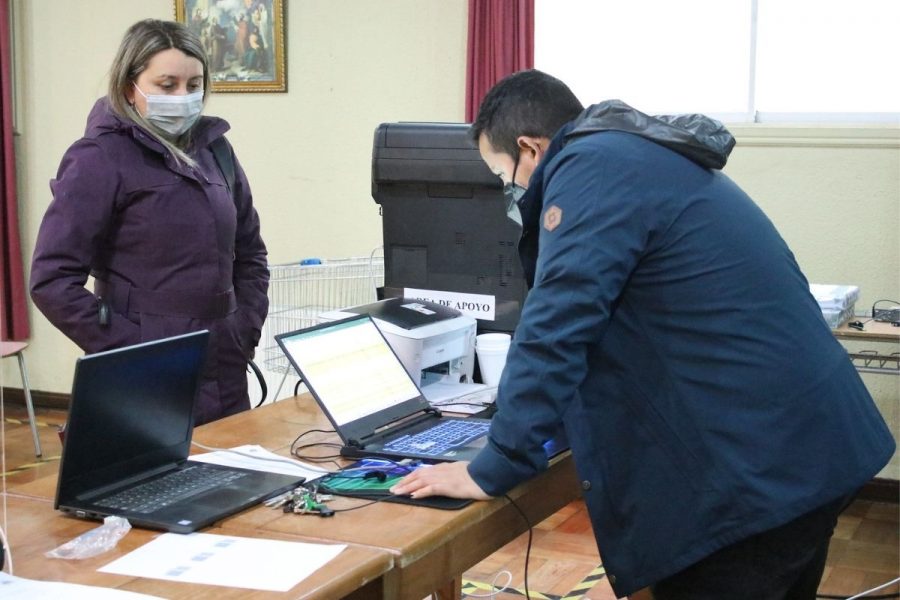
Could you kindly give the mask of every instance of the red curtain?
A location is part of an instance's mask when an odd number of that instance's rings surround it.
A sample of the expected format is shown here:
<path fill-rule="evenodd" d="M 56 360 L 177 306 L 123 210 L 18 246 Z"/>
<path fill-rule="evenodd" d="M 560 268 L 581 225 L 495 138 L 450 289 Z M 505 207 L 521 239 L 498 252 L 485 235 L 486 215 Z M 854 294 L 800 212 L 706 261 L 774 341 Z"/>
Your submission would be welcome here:
<path fill-rule="evenodd" d="M 466 86 L 466 121 L 471 122 L 475 118 L 482 99 L 495 83 L 504 77 L 517 71 L 534 68 L 534 0 L 469 0 L 467 73 Z"/>
<path fill-rule="evenodd" d="M 27 316 L 26 289 L 24 278 L 18 224 L 15 161 L 13 138 L 11 67 L 11 30 L 8 0 L 0 0 L 0 112 L 2 116 L 0 123 L 0 166 L 2 170 L 0 181 L 0 212 L 2 219 L 0 230 L 0 314 L 0 340 L 24 340 L 30 335 Z"/>

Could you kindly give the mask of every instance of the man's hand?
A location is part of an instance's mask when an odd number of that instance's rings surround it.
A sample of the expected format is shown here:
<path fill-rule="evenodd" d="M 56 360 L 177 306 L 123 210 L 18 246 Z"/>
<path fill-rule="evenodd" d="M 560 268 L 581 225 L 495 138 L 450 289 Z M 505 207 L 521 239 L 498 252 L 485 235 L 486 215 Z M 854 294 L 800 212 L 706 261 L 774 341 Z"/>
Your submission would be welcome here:
<path fill-rule="evenodd" d="M 467 470 L 468 462 L 464 461 L 443 463 L 431 466 L 419 467 L 396 484 L 390 489 L 391 493 L 397 495 L 409 495 L 413 498 L 423 498 L 435 495 L 465 499 L 485 500 L 490 498 L 475 482 L 470 476 Z"/>

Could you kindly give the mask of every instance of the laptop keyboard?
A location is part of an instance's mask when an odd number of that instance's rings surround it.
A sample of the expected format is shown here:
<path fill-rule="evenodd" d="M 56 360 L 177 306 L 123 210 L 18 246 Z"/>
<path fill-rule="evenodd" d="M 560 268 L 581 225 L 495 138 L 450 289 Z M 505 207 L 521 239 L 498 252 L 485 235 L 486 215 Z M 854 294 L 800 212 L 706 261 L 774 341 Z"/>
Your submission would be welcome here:
<path fill-rule="evenodd" d="M 490 426 L 489 422 L 464 420 L 450 420 L 444 421 L 431 428 L 413 435 L 409 435 L 398 438 L 385 445 L 384 449 L 391 452 L 404 453 L 412 453 L 431 456 L 438 456 L 452 448 L 463 445 L 486 433 Z"/>
<path fill-rule="evenodd" d="M 247 475 L 245 472 L 206 468 L 199 466 L 189 466 L 184 469 L 170 473 L 162 477 L 123 491 L 101 500 L 96 503 L 99 507 L 145 514 L 153 512 L 190 497 L 230 483 Z"/>

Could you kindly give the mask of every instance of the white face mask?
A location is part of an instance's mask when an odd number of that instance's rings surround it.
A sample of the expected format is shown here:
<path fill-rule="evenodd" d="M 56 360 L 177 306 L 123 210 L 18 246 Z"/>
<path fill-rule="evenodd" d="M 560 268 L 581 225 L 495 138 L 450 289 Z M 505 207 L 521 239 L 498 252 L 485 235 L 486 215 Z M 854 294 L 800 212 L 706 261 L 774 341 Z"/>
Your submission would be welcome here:
<path fill-rule="evenodd" d="M 146 100 L 147 107 L 145 117 L 149 122 L 162 131 L 176 137 L 181 135 L 191 128 L 200 116 L 203 108 L 203 91 L 185 95 L 146 95 L 135 83 L 134 87 Z"/>

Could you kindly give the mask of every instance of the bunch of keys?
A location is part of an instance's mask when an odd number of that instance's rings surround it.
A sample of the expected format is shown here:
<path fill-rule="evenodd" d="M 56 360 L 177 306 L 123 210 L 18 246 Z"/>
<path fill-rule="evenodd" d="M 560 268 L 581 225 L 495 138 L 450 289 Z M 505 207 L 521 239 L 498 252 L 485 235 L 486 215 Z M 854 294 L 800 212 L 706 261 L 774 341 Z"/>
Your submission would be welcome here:
<path fill-rule="evenodd" d="M 319 494 L 302 486 L 294 490 L 266 501 L 265 505 L 269 507 L 276 508 L 281 507 L 285 513 L 306 514 L 317 514 L 322 517 L 329 517 L 334 515 L 334 511 L 324 504 L 326 501 L 331 500 L 334 496 Z"/>

